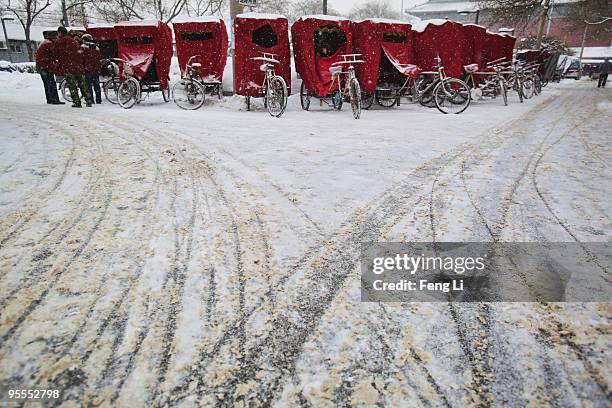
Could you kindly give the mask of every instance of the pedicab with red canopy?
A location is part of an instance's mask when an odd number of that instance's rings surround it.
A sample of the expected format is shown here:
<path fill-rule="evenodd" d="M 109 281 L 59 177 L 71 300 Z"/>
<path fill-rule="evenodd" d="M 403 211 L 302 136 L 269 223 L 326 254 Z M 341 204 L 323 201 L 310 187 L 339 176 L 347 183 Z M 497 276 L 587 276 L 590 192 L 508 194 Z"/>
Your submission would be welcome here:
<path fill-rule="evenodd" d="M 324 15 L 301 16 L 291 27 L 293 49 L 296 69 L 302 80 L 300 95 L 301 106 L 305 110 L 309 110 L 311 98 L 319 98 L 321 106 L 324 103 L 340 111 L 344 100 L 350 101 L 354 118 L 358 119 L 361 113 L 361 93 L 360 86 L 355 73 L 355 66 L 364 62 L 359 54 L 353 53 L 352 44 L 352 22 L 346 18 Z"/>
<path fill-rule="evenodd" d="M 152 92 L 161 91 L 164 102 L 170 101 L 169 75 L 172 53 L 172 32 L 168 25 L 160 21 L 135 21 L 118 23 L 114 27 L 117 35 L 118 49 L 118 57 L 112 60 L 118 63 L 120 85 L 117 91 L 118 102 L 120 106 L 127 109 L 132 107 L 137 103 L 141 101 L 143 92 L 148 96 Z"/>
<path fill-rule="evenodd" d="M 414 54 L 417 65 L 422 69 L 420 78 L 416 83 L 415 90 L 418 96 L 418 100 L 422 105 L 430 107 L 434 106 L 441 112 L 446 114 L 450 113 L 457 114 L 461 113 L 470 105 L 469 88 L 465 82 L 459 79 L 461 75 L 464 51 L 466 47 L 462 24 L 446 20 L 428 20 L 413 25 L 413 29 L 416 33 L 414 37 Z"/>
<path fill-rule="evenodd" d="M 264 104 L 270 114 L 275 117 L 280 117 L 285 111 L 290 90 L 291 77 L 290 54 L 287 18 L 281 15 L 254 13 L 244 13 L 236 16 L 234 23 L 235 48 L 234 83 L 236 93 L 245 97 L 248 111 L 251 107 L 251 98 L 264 98 Z"/>
<path fill-rule="evenodd" d="M 101 25 L 96 24 L 87 26 L 85 33 L 91 35 L 94 41 L 99 47 L 102 58 L 107 59 L 115 58 L 118 56 L 117 45 L 117 35 L 113 25 Z"/>
<path fill-rule="evenodd" d="M 507 90 L 505 81 L 502 73 L 510 63 L 505 57 L 495 58 L 499 54 L 494 54 L 490 52 L 492 45 L 488 42 L 495 41 L 491 44 L 497 45 L 497 38 L 491 39 L 485 27 L 473 24 L 463 24 L 464 38 L 465 44 L 462 48 L 463 54 L 462 63 L 463 71 L 462 78 L 470 88 L 470 96 L 472 100 L 479 100 L 485 97 L 497 98 L 500 95 L 505 105 L 507 105 Z"/>
<path fill-rule="evenodd" d="M 222 79 L 227 59 L 228 39 L 226 28 L 224 21 L 216 17 L 199 17 L 173 21 L 173 26 L 177 56 L 181 72 L 181 80 L 172 87 L 172 96 L 175 103 L 181 108 L 190 110 L 199 108 L 203 104 L 206 94 L 215 95 L 221 100 L 223 94 Z"/>
<path fill-rule="evenodd" d="M 355 70 L 362 92 L 363 107 L 368 110 L 375 99 L 380 106 L 387 107 L 399 105 L 401 97 L 408 97 L 413 98 L 417 95 L 414 89 L 420 70 L 416 64 L 413 43 L 415 33 L 409 23 L 398 21 L 382 19 L 367 19 L 353 23 L 353 48 L 355 52 L 361 54 L 365 63 L 357 65 Z"/>

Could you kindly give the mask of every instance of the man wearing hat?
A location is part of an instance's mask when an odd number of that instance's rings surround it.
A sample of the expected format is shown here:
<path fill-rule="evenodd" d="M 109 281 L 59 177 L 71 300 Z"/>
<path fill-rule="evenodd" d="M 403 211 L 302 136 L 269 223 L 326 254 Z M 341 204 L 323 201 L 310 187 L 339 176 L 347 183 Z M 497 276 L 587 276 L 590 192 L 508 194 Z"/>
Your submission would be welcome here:
<path fill-rule="evenodd" d="M 82 48 L 83 48 L 85 76 L 86 82 L 90 95 L 95 95 L 95 103 L 100 104 L 102 100 L 101 97 L 101 89 L 99 80 L 101 55 L 98 45 L 93 41 L 93 37 L 89 34 L 84 34 L 82 37 L 83 43 Z"/>

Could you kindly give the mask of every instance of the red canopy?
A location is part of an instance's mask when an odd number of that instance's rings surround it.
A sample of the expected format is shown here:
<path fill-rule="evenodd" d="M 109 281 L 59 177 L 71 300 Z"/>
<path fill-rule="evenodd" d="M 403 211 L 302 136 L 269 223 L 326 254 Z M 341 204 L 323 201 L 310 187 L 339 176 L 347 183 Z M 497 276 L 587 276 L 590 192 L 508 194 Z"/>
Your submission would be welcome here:
<path fill-rule="evenodd" d="M 462 65 L 477 64 L 481 70 L 485 65 L 487 61 L 486 48 L 487 35 L 485 27 L 472 24 L 464 24 L 463 28 L 465 44 L 463 51 Z"/>
<path fill-rule="evenodd" d="M 86 28 L 86 33 L 91 35 L 96 43 L 99 45 L 101 54 L 103 58 L 113 58 L 117 57 L 117 34 L 113 26 L 105 25 L 91 25 Z"/>
<path fill-rule="evenodd" d="M 262 62 L 250 59 L 254 57 L 261 57 L 260 52 L 272 53 L 278 55 L 274 57 L 280 62 L 274 66 L 276 74 L 282 76 L 285 81 L 290 95 L 291 75 L 290 54 L 288 32 L 288 22 L 285 16 L 253 13 L 246 13 L 237 15 L 234 22 L 235 52 L 234 83 L 236 94 L 255 96 L 259 94 L 258 88 L 264 81 L 265 73 L 260 70 Z"/>
<path fill-rule="evenodd" d="M 202 73 L 203 77 L 211 77 L 221 82 L 227 59 L 228 40 L 227 33 L 224 21 L 218 18 L 212 17 L 203 17 L 180 21 L 173 22 L 173 28 L 175 36 L 176 48 L 179 65 L 182 73 L 184 73 L 185 67 L 190 57 L 200 55 L 193 61 L 202 64 Z"/>
<path fill-rule="evenodd" d="M 91 25 L 86 28 L 86 33 L 91 35 L 95 41 L 117 41 L 117 35 L 114 27 L 107 25 Z"/>
<path fill-rule="evenodd" d="M 374 92 L 381 79 L 381 59 L 386 57 L 399 73 L 404 73 L 407 64 L 416 64 L 413 46 L 414 32 L 409 24 L 397 21 L 377 19 L 367 19 L 353 24 L 353 48 L 356 53 L 363 54 L 361 58 L 366 63 L 356 64 L 356 74 L 363 92 L 370 93 Z"/>
<path fill-rule="evenodd" d="M 442 60 L 442 65 L 445 69 L 446 73 L 449 77 L 459 78 L 462 72 L 462 58 L 466 44 L 464 37 L 463 26 L 456 22 L 441 20 L 431 20 L 422 31 L 418 31 L 416 35 L 415 48 L 416 58 L 420 67 L 425 70 L 432 70 L 435 63 L 435 57 L 439 55 Z"/>
<path fill-rule="evenodd" d="M 507 60 L 507 61 L 511 61 L 513 56 L 513 52 L 516 40 L 517 39 L 513 36 L 508 34 L 503 34 L 503 39 L 502 43 L 503 53 Z"/>
<path fill-rule="evenodd" d="M 139 21 L 135 22 L 126 22 L 118 23 L 115 27 L 118 40 L 118 57 L 129 62 L 134 66 L 134 76 L 139 79 L 143 79 L 147 73 L 151 64 L 154 64 L 156 73 L 162 89 L 166 89 L 168 85 L 171 58 L 173 53 L 172 46 L 172 33 L 170 28 L 164 23 L 160 21 L 146 22 L 148 21 Z"/>
<path fill-rule="evenodd" d="M 512 50 L 514 43 L 514 37 L 512 37 L 512 46 L 508 51 L 508 45 L 511 41 L 503 34 L 487 32 L 486 51 L 487 57 L 487 61 L 498 60 L 496 59 L 505 58 L 505 61 L 512 61 Z"/>
<path fill-rule="evenodd" d="M 352 54 L 352 21 L 343 18 L 324 15 L 302 16 L 292 25 L 291 29 L 295 66 L 308 91 L 313 92 L 320 96 L 324 96 L 328 93 L 332 75 L 329 70 L 332 64 L 339 60 L 341 54 Z M 315 32 L 317 32 L 317 37 L 315 40 Z"/>

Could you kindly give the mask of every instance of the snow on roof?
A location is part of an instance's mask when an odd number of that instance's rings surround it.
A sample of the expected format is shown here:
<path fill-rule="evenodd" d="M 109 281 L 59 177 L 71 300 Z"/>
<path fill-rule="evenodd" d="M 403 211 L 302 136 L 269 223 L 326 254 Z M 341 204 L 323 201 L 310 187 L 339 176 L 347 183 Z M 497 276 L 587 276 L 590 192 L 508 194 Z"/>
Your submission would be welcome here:
<path fill-rule="evenodd" d="M 285 19 L 287 18 L 283 15 L 277 14 L 264 13 L 249 12 L 245 13 L 239 14 L 235 17 L 245 18 L 258 19 Z"/>
<path fill-rule="evenodd" d="M 180 17 L 173 20 L 172 23 L 196 23 L 200 22 L 204 23 L 213 22 L 219 22 L 222 20 L 218 17 L 214 16 L 209 16 L 191 17 L 185 16 L 187 17 Z"/>
<path fill-rule="evenodd" d="M 360 20 L 359 20 L 355 22 L 360 22 L 369 21 L 373 23 L 377 23 L 398 24 L 411 24 L 410 22 L 391 19 L 381 18 L 368 18 Z"/>
<path fill-rule="evenodd" d="M 430 1 L 425 3 L 408 9 L 411 12 L 436 12 L 451 11 L 456 12 L 459 10 L 471 10 L 475 8 L 475 4 L 469 1 L 457 2 L 432 2 Z"/>
<path fill-rule="evenodd" d="M 461 23 L 462 25 L 467 26 L 473 26 L 481 28 L 486 29 L 486 27 L 478 24 L 472 23 Z"/>
<path fill-rule="evenodd" d="M 347 18 L 338 16 L 324 15 L 307 15 L 303 16 L 300 16 L 298 20 L 314 19 L 332 21 L 339 21 L 350 20 Z"/>
<path fill-rule="evenodd" d="M 440 26 L 447 22 L 449 22 L 449 20 L 441 19 L 431 19 L 427 20 L 423 20 L 413 23 L 412 28 L 412 30 L 419 32 L 423 32 L 429 24 L 436 25 Z"/>
<path fill-rule="evenodd" d="M 492 8 L 496 5 L 494 3 L 486 4 L 486 2 L 470 1 L 430 0 L 426 2 L 408 9 L 406 11 L 419 13 L 434 12 L 462 12 L 460 11 L 474 12 L 478 9 L 482 10 Z M 571 3 L 579 2 L 585 0 L 555 0 L 554 4 Z"/>
<path fill-rule="evenodd" d="M 6 22 L 5 25 L 7 33 L 9 40 L 26 41 L 24 30 L 20 23 L 10 23 Z M 43 31 L 56 31 L 58 27 L 31 26 L 30 38 L 31 40 L 37 42 L 43 41 Z M 0 37 L 4 42 L 4 33 L 0 28 Z"/>
<path fill-rule="evenodd" d="M 105 29 L 110 29 L 114 28 L 114 24 L 89 24 L 87 27 L 87 29 L 93 28 L 94 29 L 100 28 Z"/>
<path fill-rule="evenodd" d="M 585 47 L 584 49 L 583 58 L 612 58 L 612 46 L 605 47 Z M 576 55 L 580 55 L 581 47 L 574 47 L 570 48 L 576 53 Z"/>
<path fill-rule="evenodd" d="M 145 27 L 156 26 L 159 24 L 159 20 L 140 20 L 138 21 L 125 21 L 115 24 L 115 26 L 141 26 Z"/>

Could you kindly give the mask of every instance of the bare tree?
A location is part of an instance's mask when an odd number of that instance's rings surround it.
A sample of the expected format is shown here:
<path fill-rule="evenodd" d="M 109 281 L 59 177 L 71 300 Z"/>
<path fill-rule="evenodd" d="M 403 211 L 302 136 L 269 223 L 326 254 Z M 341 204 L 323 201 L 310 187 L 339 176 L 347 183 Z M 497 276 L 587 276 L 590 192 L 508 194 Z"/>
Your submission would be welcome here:
<path fill-rule="evenodd" d="M 479 0 L 479 8 L 486 9 L 489 13 L 489 18 L 491 23 L 498 23 L 503 25 L 507 24 L 511 24 L 520 29 L 524 29 L 528 26 L 533 24 L 541 17 L 544 10 L 544 3 L 549 0 Z"/>
<path fill-rule="evenodd" d="M 185 5 L 185 9 L 186 13 L 190 16 L 218 15 L 221 11 L 225 4 L 225 0 L 187 0 Z"/>
<path fill-rule="evenodd" d="M 187 0 L 150 0 L 144 3 L 149 6 L 147 9 L 152 10 L 156 18 L 157 19 L 167 23 L 171 22 L 174 18 L 180 14 L 185 6 Z"/>
<path fill-rule="evenodd" d="M 33 62 L 34 52 L 31 40 L 31 28 L 35 20 L 39 17 L 41 13 L 51 5 L 50 0 L 9 0 L 6 4 L 5 8 L 16 17 L 22 26 L 24 31 L 26 42 L 26 46 L 29 60 Z"/>
<path fill-rule="evenodd" d="M 323 14 L 323 5 L 321 0 L 298 0 L 294 2 L 292 9 L 293 13 L 296 17 L 304 15 Z M 328 6 L 327 9 L 327 14 L 332 15 L 340 15 L 337 11 L 332 8 Z"/>
<path fill-rule="evenodd" d="M 84 6 L 93 3 L 93 0 L 60 0 L 60 5 L 62 17 L 61 23 L 65 26 L 69 26 L 78 18 L 82 18 L 83 16 Z"/>
<path fill-rule="evenodd" d="M 400 17 L 398 12 L 392 9 L 392 8 L 387 0 L 368 0 L 368 1 L 360 5 L 353 7 L 350 13 L 350 17 L 353 19 L 376 18 L 382 18 L 397 19 Z"/>
<path fill-rule="evenodd" d="M 99 0 L 93 3 L 93 7 L 97 15 L 104 21 L 113 22 L 127 21 L 131 19 L 137 19 L 142 20 L 143 18 L 141 11 L 139 10 L 140 0 Z"/>

